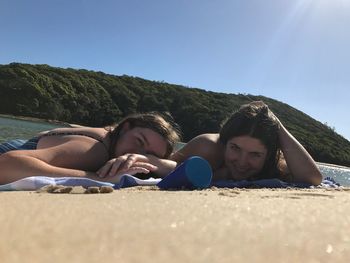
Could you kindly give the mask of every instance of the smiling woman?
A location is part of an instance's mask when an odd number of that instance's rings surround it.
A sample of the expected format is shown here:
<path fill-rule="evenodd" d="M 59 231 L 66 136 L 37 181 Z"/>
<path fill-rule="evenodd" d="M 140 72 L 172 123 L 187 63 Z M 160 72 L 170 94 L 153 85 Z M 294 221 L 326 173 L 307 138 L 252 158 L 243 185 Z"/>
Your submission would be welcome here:
<path fill-rule="evenodd" d="M 314 161 L 304 148 L 286 129 L 273 113 L 268 109 L 267 105 L 260 101 L 256 101 L 243 106 L 228 119 L 224 124 L 219 134 L 203 134 L 198 136 L 185 145 L 184 147 L 172 155 L 171 159 L 179 163 L 191 156 L 196 155 L 200 156 L 208 160 L 212 167 L 214 173 L 213 180 L 252 180 L 272 178 L 278 178 L 290 182 L 299 182 L 317 185 L 321 182 L 322 176 Z"/>

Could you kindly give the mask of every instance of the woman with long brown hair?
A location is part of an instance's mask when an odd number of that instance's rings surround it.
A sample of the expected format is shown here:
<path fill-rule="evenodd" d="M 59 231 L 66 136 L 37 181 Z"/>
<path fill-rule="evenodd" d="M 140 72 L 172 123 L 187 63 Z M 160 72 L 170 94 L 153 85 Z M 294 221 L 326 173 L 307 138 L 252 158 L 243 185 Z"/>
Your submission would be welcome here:
<path fill-rule="evenodd" d="M 195 155 L 205 158 L 211 165 L 213 169 L 213 180 L 252 180 L 268 178 L 277 178 L 289 182 L 299 182 L 317 185 L 321 182 L 322 176 L 312 157 L 308 153 L 305 149 L 287 130 L 265 103 L 259 101 L 255 101 L 248 104 L 244 105 L 227 120 L 222 127 L 219 134 L 203 134 L 196 137 L 186 144 L 183 148 L 172 155 L 170 158 L 178 163 L 182 162 L 189 157 Z"/>
<path fill-rule="evenodd" d="M 69 128 L 60 128 L 44 132 L 17 148 L 10 142 L 0 145 L 0 184 L 12 182 L 25 177 L 42 175 L 52 177 L 84 177 L 117 183 L 121 175 L 127 173 L 133 175 L 139 173 L 147 173 L 152 172 L 162 177 L 174 167 L 174 162 L 167 160 L 174 148 L 174 144 L 179 140 L 179 132 L 176 125 L 159 114 L 155 113 L 144 113 L 127 116 L 114 127 L 102 128 L 83 127 Z"/>

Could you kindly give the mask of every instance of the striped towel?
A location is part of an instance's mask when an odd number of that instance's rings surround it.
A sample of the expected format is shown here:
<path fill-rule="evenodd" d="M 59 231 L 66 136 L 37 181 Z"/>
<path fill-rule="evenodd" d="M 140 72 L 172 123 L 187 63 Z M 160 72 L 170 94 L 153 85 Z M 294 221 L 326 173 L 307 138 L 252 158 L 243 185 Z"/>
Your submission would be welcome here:
<path fill-rule="evenodd" d="M 115 184 L 93 180 L 85 178 L 71 177 L 62 177 L 56 178 L 41 176 L 28 177 L 5 185 L 0 185 L 0 191 L 34 191 L 39 189 L 44 186 L 49 185 L 77 186 L 81 186 L 86 188 L 92 186 L 110 186 L 116 189 L 138 186 L 156 185 L 162 180 L 153 178 L 142 180 L 130 175 L 124 175 L 118 184 Z M 252 181 L 220 181 L 212 182 L 211 186 L 222 188 L 286 188 L 290 187 L 295 188 L 337 188 L 341 186 L 330 177 L 323 179 L 322 183 L 318 186 L 312 186 L 308 184 L 303 184 L 287 183 L 277 179 L 268 179 Z"/>
<path fill-rule="evenodd" d="M 14 182 L 4 185 L 0 185 L 0 191 L 34 191 L 39 189 L 44 186 L 49 185 L 77 186 L 81 186 L 85 188 L 93 186 L 101 187 L 102 186 L 110 186 L 116 189 L 124 188 L 128 187 L 144 185 L 155 185 L 162 179 L 149 178 L 151 179 L 142 180 L 130 175 L 122 175 L 120 182 L 117 184 L 108 183 L 85 178 L 75 177 L 61 177 L 55 178 L 43 176 L 36 176 L 24 178 Z"/>
<path fill-rule="evenodd" d="M 29 140 L 19 139 L 17 139 L 12 140 L 0 144 L 0 155 L 6 152 L 14 150 L 31 150 L 36 149 L 38 141 L 38 137 L 35 137 Z"/>

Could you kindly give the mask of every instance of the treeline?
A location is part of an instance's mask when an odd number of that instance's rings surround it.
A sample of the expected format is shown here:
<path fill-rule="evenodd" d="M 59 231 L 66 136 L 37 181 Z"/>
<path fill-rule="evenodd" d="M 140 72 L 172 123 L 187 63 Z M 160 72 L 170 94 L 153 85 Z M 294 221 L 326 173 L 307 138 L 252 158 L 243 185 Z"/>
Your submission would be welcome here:
<path fill-rule="evenodd" d="M 183 134 L 183 140 L 187 141 L 198 134 L 210 132 L 218 132 L 221 124 L 233 111 L 238 109 L 240 105 L 255 100 L 264 100 L 290 131 L 306 148 L 317 161 L 350 166 L 350 142 L 338 134 L 334 130 L 303 113 L 283 103 L 266 97 L 241 94 L 228 94 L 212 92 L 161 82 L 152 81 L 130 76 L 116 76 L 94 71 L 56 68 L 46 65 L 36 65 L 13 63 L 8 65 L 0 65 L 0 113 L 56 120 L 90 126 L 104 126 L 116 122 L 125 115 L 136 112 L 158 111 L 170 114 L 181 127 Z"/>

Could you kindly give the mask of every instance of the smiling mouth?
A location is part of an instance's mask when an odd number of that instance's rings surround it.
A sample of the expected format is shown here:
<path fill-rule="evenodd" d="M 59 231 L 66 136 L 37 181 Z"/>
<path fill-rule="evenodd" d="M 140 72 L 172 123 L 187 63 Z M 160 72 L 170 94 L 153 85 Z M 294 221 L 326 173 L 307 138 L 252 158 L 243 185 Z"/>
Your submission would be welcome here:
<path fill-rule="evenodd" d="M 235 170 L 239 173 L 245 173 L 250 169 L 246 168 L 240 168 L 236 166 L 234 166 L 234 170 Z"/>
<path fill-rule="evenodd" d="M 247 178 L 248 176 L 249 169 L 247 168 L 241 169 L 243 168 L 238 168 L 235 166 L 233 166 L 231 172 L 231 176 L 236 180 L 243 180 Z"/>

